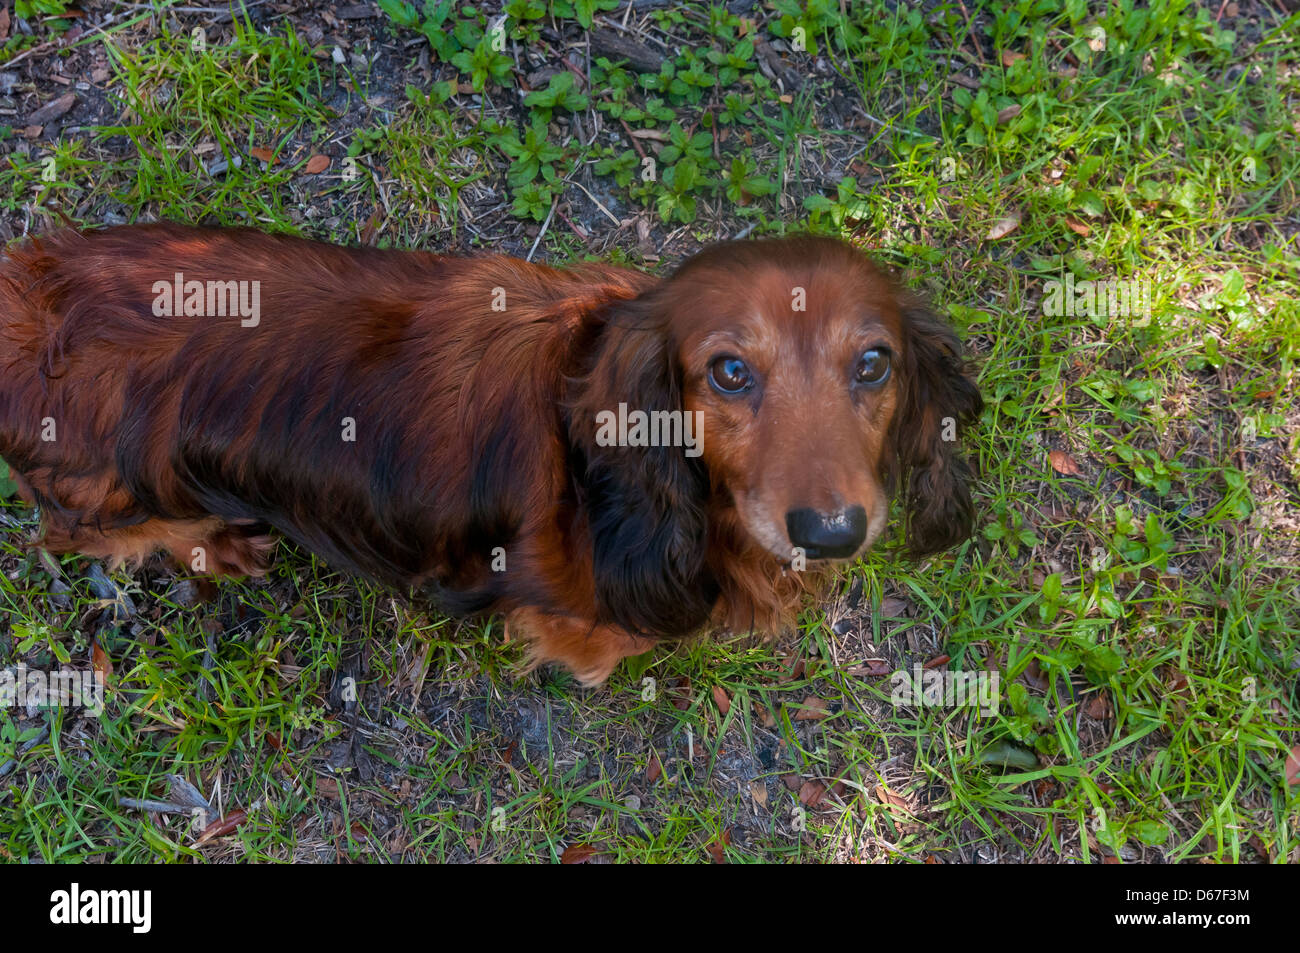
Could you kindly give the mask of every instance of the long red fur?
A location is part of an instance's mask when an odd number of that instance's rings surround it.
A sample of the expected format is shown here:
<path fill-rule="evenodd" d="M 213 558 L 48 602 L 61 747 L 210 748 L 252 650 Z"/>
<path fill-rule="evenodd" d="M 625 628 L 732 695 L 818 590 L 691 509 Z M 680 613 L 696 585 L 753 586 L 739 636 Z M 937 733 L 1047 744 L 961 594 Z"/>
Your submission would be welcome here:
<path fill-rule="evenodd" d="M 910 303 L 852 247 L 822 238 L 742 243 L 711 248 L 665 282 L 628 268 L 590 262 L 561 270 L 503 257 L 467 258 L 350 248 L 251 231 L 153 225 L 59 232 L 10 249 L 0 264 L 0 455 L 13 466 L 24 496 L 42 508 L 44 547 L 133 564 L 163 549 L 187 568 L 219 575 L 261 575 L 278 531 L 336 567 L 406 589 L 456 614 L 504 613 L 510 633 L 529 640 L 531 662 L 560 661 L 590 685 L 604 679 L 621 658 L 704 627 L 774 631 L 788 626 L 822 572 L 801 573 L 755 538 L 755 506 L 772 512 L 758 536 L 774 532 L 784 507 L 807 504 L 781 489 L 818 445 L 800 436 L 785 447 L 780 421 L 717 400 L 694 368 L 697 345 L 740 321 L 723 302 L 750 303 L 744 319 L 778 359 L 783 341 L 813 383 L 800 391 L 798 363 L 783 371 L 783 402 L 826 420 L 825 454 L 850 458 L 808 491 L 813 497 L 880 496 L 903 478 L 913 548 L 930 552 L 961 539 L 971 522 L 966 467 L 939 433 L 945 416 L 969 422 L 980 406 L 951 331 Z M 836 384 L 819 365 L 838 366 L 842 297 L 863 301 L 898 352 L 888 399 L 836 415 L 825 408 Z M 687 460 L 678 449 L 602 448 L 594 443 L 592 416 L 622 404 L 701 411 L 708 425 L 704 457 Z M 184 281 L 257 282 L 260 319 L 251 327 L 237 315 L 155 315 L 158 287 L 180 273 Z M 799 284 L 821 299 L 809 312 L 787 319 L 786 289 Z"/>

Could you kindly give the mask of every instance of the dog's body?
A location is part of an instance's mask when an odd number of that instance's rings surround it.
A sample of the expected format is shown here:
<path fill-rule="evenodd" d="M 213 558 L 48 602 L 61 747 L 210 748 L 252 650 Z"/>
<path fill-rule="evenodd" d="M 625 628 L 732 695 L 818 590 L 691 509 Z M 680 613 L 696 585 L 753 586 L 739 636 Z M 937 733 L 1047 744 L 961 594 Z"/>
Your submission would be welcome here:
<path fill-rule="evenodd" d="M 58 233 L 10 251 L 0 263 L 0 455 L 13 466 L 23 495 L 43 508 L 45 547 L 133 563 L 162 548 L 196 571 L 239 575 L 264 573 L 273 528 L 340 568 L 422 592 L 452 614 L 505 613 L 512 632 L 528 639 L 534 662 L 561 661 L 588 684 L 603 680 L 620 659 L 713 623 L 738 630 L 776 631 L 792 623 L 809 576 L 797 571 L 806 555 L 815 569 L 862 552 L 883 530 L 890 486 L 906 473 L 912 549 L 933 552 L 966 536 L 971 519 L 966 468 L 946 431 L 979 413 L 979 395 L 962 370 L 956 337 L 911 305 L 850 246 L 812 238 L 716 245 L 664 282 L 634 270 L 595 263 L 558 270 L 503 257 L 469 258 L 345 248 L 255 232 L 160 225 Z M 632 410 L 689 412 L 703 423 L 702 456 L 665 446 L 609 446 L 600 426 L 622 403 Z M 261 313 L 210 314 L 207 282 L 253 282 Z"/>

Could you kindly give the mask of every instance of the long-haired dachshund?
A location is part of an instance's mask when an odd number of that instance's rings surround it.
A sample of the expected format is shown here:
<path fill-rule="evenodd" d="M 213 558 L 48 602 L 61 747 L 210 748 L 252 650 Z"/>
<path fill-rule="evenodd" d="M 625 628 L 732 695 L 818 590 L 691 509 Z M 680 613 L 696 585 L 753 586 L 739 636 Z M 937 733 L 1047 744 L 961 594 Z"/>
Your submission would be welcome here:
<path fill-rule="evenodd" d="M 44 547 L 134 564 L 162 549 L 196 572 L 263 575 L 276 530 L 334 565 L 418 593 L 452 614 L 505 613 L 508 632 L 528 640 L 532 663 L 562 662 L 585 684 L 601 683 L 621 659 L 705 628 L 776 633 L 793 625 L 802 598 L 834 563 L 859 556 L 885 530 L 892 487 L 902 486 L 910 550 L 933 553 L 967 537 L 973 517 L 968 472 L 953 437 L 982 407 L 953 331 L 907 298 L 852 245 L 810 237 L 719 244 L 701 252 L 666 279 L 595 262 L 560 270 L 505 257 L 455 258 L 426 253 L 355 249 L 250 231 L 149 225 L 62 232 L 12 248 L 0 262 L 0 449 L 26 499 L 42 507 Z"/>

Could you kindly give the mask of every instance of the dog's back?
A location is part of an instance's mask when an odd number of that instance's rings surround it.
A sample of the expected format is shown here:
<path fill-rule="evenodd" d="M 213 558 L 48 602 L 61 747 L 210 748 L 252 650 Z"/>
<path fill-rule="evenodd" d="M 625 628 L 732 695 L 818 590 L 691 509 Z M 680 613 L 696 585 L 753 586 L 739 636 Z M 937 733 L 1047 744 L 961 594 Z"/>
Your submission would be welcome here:
<path fill-rule="evenodd" d="M 508 545 L 528 516 L 527 481 L 500 480 L 498 474 L 536 470 L 532 493 L 551 500 L 563 473 L 554 433 L 538 432 L 537 420 L 558 419 L 559 360 L 551 351 L 565 348 L 586 314 L 610 296 L 630 297 L 649 280 L 633 272 L 596 266 L 564 273 L 506 258 L 464 259 L 422 253 L 352 249 L 258 232 L 154 225 L 54 234 L 10 251 L 0 267 L 0 453 L 20 475 L 23 493 L 44 507 L 46 547 L 133 562 L 162 547 L 196 569 L 229 574 L 261 573 L 272 526 L 341 568 L 400 584 L 432 583 L 463 590 L 464 609 L 487 608 L 493 594 L 476 584 L 493 547 Z"/>

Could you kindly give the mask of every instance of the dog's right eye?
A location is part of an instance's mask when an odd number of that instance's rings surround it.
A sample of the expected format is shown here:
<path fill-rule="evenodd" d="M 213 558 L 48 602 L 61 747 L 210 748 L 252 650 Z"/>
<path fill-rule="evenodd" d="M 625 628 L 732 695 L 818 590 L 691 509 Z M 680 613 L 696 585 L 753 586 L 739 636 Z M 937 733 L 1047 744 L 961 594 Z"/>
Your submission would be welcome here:
<path fill-rule="evenodd" d="M 710 380 L 715 389 L 725 394 L 737 394 L 749 389 L 753 383 L 753 376 L 747 365 L 740 359 L 733 357 L 719 357 L 712 362 L 710 369 Z"/>
<path fill-rule="evenodd" d="M 890 371 L 890 351 L 885 348 L 873 348 L 868 350 L 861 356 L 855 369 L 854 377 L 857 383 L 865 385 L 881 385 L 888 378 Z"/>

